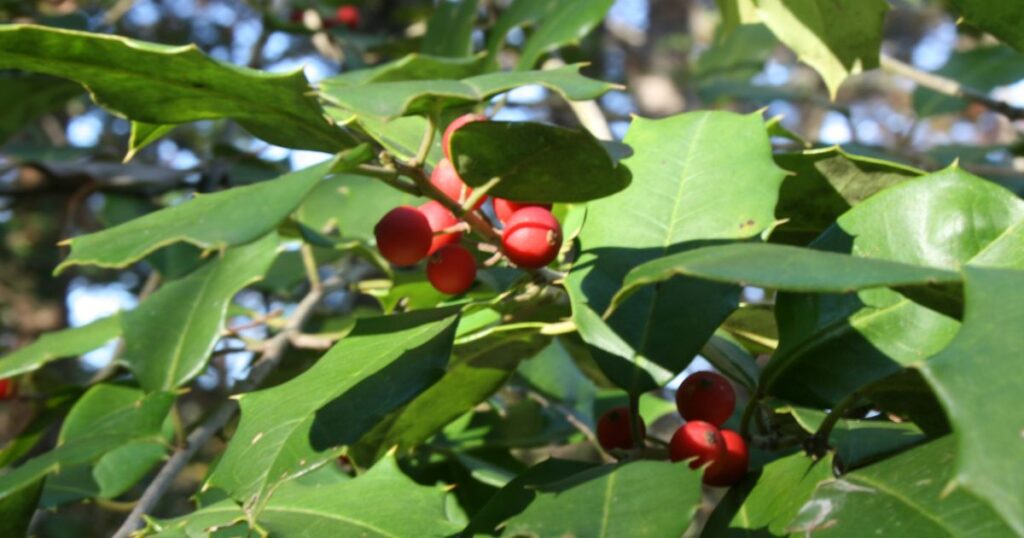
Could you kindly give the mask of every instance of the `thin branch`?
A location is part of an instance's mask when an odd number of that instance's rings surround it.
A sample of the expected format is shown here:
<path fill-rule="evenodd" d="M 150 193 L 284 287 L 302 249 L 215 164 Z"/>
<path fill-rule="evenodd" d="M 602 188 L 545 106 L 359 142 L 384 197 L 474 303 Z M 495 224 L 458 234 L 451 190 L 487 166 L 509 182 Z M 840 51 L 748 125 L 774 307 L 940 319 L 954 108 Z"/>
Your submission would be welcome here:
<path fill-rule="evenodd" d="M 1011 120 L 1019 120 L 1024 119 L 1024 109 L 993 98 L 984 92 L 966 86 L 955 80 L 931 73 L 923 71 L 890 56 L 883 54 L 880 58 L 881 67 L 888 72 L 899 75 L 916 83 L 920 86 L 943 94 L 968 100 L 982 104 L 992 110 L 1002 114 Z"/>
<path fill-rule="evenodd" d="M 575 411 L 559 402 L 553 402 L 549 400 L 541 394 L 533 390 L 527 390 L 527 396 L 542 406 L 558 412 L 578 431 L 592 444 L 605 462 L 610 463 L 616 460 L 603 450 L 593 430 L 581 419 L 576 415 Z"/>
<path fill-rule="evenodd" d="M 174 480 L 197 451 L 207 443 L 212 436 L 226 425 L 238 409 L 237 400 L 231 399 L 225 402 L 199 426 L 189 434 L 184 446 L 175 451 L 146 489 L 136 505 L 113 537 L 118 538 L 127 538 L 140 526 L 143 516 L 153 508 L 171 486 Z M 251 391 L 259 386 L 262 382 L 279 364 L 289 346 L 289 340 L 292 335 L 298 333 L 324 295 L 327 286 L 339 283 L 339 281 L 328 281 L 322 286 L 312 286 L 307 294 L 298 304 L 282 330 L 268 341 L 262 356 L 254 363 L 246 380 L 239 384 L 238 393 Z"/>

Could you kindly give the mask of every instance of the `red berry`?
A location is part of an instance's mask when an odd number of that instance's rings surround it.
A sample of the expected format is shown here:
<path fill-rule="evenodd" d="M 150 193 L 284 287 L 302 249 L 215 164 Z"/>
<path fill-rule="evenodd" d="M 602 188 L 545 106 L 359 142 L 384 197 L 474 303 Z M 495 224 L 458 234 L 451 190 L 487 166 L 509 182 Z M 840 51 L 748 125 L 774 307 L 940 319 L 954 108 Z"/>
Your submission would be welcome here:
<path fill-rule="evenodd" d="M 713 486 L 723 487 L 730 486 L 740 481 L 747 472 L 749 457 L 747 445 L 739 434 L 732 430 L 722 429 L 720 433 L 724 443 L 724 452 L 722 457 L 711 464 L 705 471 L 703 477 L 704 483 Z"/>
<path fill-rule="evenodd" d="M 735 392 L 727 379 L 716 373 L 708 371 L 701 371 L 688 376 L 680 386 L 676 393 L 677 408 L 684 419 L 688 421 L 695 420 L 702 420 L 719 427 L 731 417 L 735 407 Z"/>
<path fill-rule="evenodd" d="M 438 235 L 437 232 L 455 226 L 459 221 L 452 212 L 436 201 L 432 200 L 424 204 L 419 207 L 420 212 L 426 217 L 434 234 L 428 255 L 431 255 L 444 246 L 448 244 L 458 243 L 462 234 L 457 232 Z"/>
<path fill-rule="evenodd" d="M 15 383 L 9 378 L 0 379 L 0 400 L 6 400 L 15 397 L 17 393 Z"/>
<path fill-rule="evenodd" d="M 539 207 L 550 210 L 553 204 L 544 204 L 521 202 L 516 202 L 500 198 L 492 197 L 495 213 L 499 221 L 504 223 L 519 209 L 527 207 Z"/>
<path fill-rule="evenodd" d="M 690 467 L 695 469 L 707 463 L 719 460 L 724 453 L 724 441 L 717 427 L 704 421 L 695 420 L 688 422 L 678 429 L 671 439 L 669 445 L 669 454 L 672 461 L 677 462 L 696 457 L 696 459 L 690 463 Z"/>
<path fill-rule="evenodd" d="M 472 195 L 473 189 L 465 184 L 458 174 L 450 160 L 446 159 L 442 159 L 432 172 L 430 180 L 433 185 L 450 198 L 462 204 Z M 475 210 L 480 207 L 484 202 L 486 198 L 481 198 L 474 207 Z"/>
<path fill-rule="evenodd" d="M 460 128 L 468 123 L 487 120 L 486 116 L 469 113 L 461 116 L 452 121 L 445 130 L 442 136 L 442 147 L 445 157 L 450 160 L 451 159 L 450 140 L 453 133 Z"/>
<path fill-rule="evenodd" d="M 433 240 L 433 236 L 430 224 L 426 216 L 417 209 L 410 206 L 400 206 L 387 213 L 377 224 L 375 228 L 375 235 L 378 248 L 383 257 L 397 266 L 409 266 L 415 264 L 425 257 L 429 251 Z"/>
<path fill-rule="evenodd" d="M 460 245 L 453 244 L 444 246 L 430 257 L 426 271 L 428 279 L 435 289 L 444 293 L 454 295 L 463 293 L 471 287 L 476 277 L 476 260 L 468 250 Z"/>
<path fill-rule="evenodd" d="M 346 26 L 350 29 L 355 29 L 360 24 L 360 13 L 358 7 L 350 5 L 344 5 L 337 8 L 336 15 L 335 17 L 337 22 Z"/>
<path fill-rule="evenodd" d="M 625 407 L 620 407 L 609 410 L 598 419 L 596 434 L 600 445 L 604 450 L 621 449 L 629 449 L 634 447 L 634 441 L 632 433 L 632 426 L 629 408 Z M 640 429 L 642 434 L 646 436 L 646 426 L 641 418 Z"/>
<path fill-rule="evenodd" d="M 293 9 L 290 14 L 289 18 L 290 22 L 295 23 L 302 23 L 304 16 L 304 11 L 300 9 Z"/>
<path fill-rule="evenodd" d="M 531 269 L 545 266 L 556 258 L 562 241 L 561 226 L 549 210 L 539 207 L 525 207 L 517 211 L 507 220 L 502 237 L 502 243 L 504 252 L 511 262 L 518 266 Z"/>

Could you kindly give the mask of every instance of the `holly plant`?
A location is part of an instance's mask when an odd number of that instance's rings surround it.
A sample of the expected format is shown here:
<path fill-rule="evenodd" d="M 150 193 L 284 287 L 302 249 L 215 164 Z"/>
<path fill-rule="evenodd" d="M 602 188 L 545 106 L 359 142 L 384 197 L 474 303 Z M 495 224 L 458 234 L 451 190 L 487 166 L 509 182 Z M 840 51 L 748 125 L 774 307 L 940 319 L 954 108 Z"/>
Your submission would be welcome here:
<path fill-rule="evenodd" d="M 1024 78 L 1024 4 L 1018 1 L 752 0 L 616 2 L 601 0 L 229 2 L 258 29 L 251 56 L 225 47 L 195 46 L 214 26 L 173 34 L 190 23 L 165 2 L 0 2 L 0 95 L 8 96 L 0 116 L 0 225 L 6 241 L 1 267 L 0 450 L 0 536 L 500 536 L 575 537 L 784 536 L 1024 536 L 1024 382 L 1018 376 L 1024 348 L 1024 202 L 1021 198 L 1019 80 Z M 43 285 L 63 283 L 57 304 L 97 285 L 118 288 L 132 300 L 85 321 L 58 314 L 48 330 L 20 329 L 44 307 Z M 901 43 L 901 24 L 939 19 L 958 47 L 927 73 Z M 80 116 L 112 125 L 107 154 L 67 145 L 60 122 Z M 282 43 L 299 44 L 334 71 L 312 83 L 303 69 L 264 69 Z M 981 146 L 947 145 L 924 157 L 919 139 L 946 123 L 954 134 L 998 125 Z M 896 135 L 834 146 L 820 122 L 862 135 L 891 128 Z M 647 6 L 640 30 L 625 30 L 621 18 L 635 3 Z M 804 82 L 800 88 L 770 82 L 782 70 Z M 159 4 L 169 26 L 146 20 Z M 11 299 L 30 287 L 40 302 Z M 614 110 L 625 98 L 640 104 L 625 113 Z M 317 156 L 300 166 L 287 155 Z M 186 162 L 167 157 L 189 147 Z"/>

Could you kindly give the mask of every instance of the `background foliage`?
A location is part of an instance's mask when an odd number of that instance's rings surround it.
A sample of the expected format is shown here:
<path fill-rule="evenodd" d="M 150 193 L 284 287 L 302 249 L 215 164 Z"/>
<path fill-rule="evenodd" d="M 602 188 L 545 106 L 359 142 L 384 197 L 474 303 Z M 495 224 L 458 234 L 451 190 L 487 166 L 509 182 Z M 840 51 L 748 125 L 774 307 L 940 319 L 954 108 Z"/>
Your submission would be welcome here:
<path fill-rule="evenodd" d="M 538 536 L 931 535 L 1024 536 L 1024 420 L 1015 373 L 1024 345 L 1024 161 L 1020 135 L 1024 107 L 1024 11 L 1021 2 L 972 0 L 337 0 L 0 0 L 0 352 L 0 377 L 15 380 L 19 395 L 0 402 L 0 536 L 207 535 L 211 533 L 331 536 L 534 535 Z M 372 245 L 374 222 L 395 205 L 423 203 L 425 173 L 443 156 L 436 130 L 467 111 L 487 112 L 493 121 L 469 124 L 451 139 L 452 158 L 467 183 L 510 199 L 553 203 L 567 239 L 557 262 L 539 272 L 487 266 L 466 295 L 448 298 L 432 289 L 420 270 L 390 269 Z M 702 486 L 700 472 L 664 460 L 664 444 L 680 424 L 671 395 L 686 373 L 712 367 L 730 378 L 741 398 L 727 426 L 743 432 L 752 446 L 751 473 L 729 489 Z M 593 437 L 597 416 L 628 401 L 647 421 L 646 449 L 606 454 Z M 350 27 L 334 20 L 340 5 L 357 5 L 361 19 Z"/>

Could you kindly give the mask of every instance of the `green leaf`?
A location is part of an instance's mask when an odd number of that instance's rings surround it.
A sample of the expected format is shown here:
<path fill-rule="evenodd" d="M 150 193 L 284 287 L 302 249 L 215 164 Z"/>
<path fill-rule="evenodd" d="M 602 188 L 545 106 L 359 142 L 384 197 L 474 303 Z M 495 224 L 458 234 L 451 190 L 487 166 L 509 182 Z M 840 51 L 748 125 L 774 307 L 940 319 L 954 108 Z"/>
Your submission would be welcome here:
<path fill-rule="evenodd" d="M 755 3 L 756 0 L 715 0 L 721 13 L 722 19 L 721 23 L 726 34 L 733 32 L 741 25 L 749 25 L 756 24 L 759 20 Z"/>
<path fill-rule="evenodd" d="M 1024 56 L 1006 46 L 981 47 L 966 51 L 955 51 L 945 65 L 935 73 L 952 79 L 965 86 L 983 92 L 989 92 L 999 86 L 1012 84 L 1024 78 Z M 923 117 L 960 112 L 966 108 L 970 101 L 964 99 L 939 93 L 925 88 L 918 87 L 913 94 L 913 106 L 918 116 Z"/>
<path fill-rule="evenodd" d="M 445 0 L 439 3 L 428 23 L 422 46 L 422 53 L 444 57 L 469 57 L 472 53 L 472 35 L 478 7 L 478 0 L 461 0 L 454 2 Z"/>
<path fill-rule="evenodd" d="M 171 390 L 186 383 L 204 370 L 209 356 L 220 337 L 229 304 L 237 292 L 262 277 L 276 257 L 281 240 L 275 232 L 246 245 L 229 248 L 222 254 L 183 278 L 167 283 L 133 310 L 122 316 L 125 345 L 122 359 L 133 372 L 142 387 L 148 390 Z"/>
<path fill-rule="evenodd" d="M 760 369 L 754 358 L 726 333 L 720 331 L 719 334 L 714 335 L 701 350 L 700 354 L 704 357 L 721 373 L 750 390 L 755 390 L 760 373 Z"/>
<path fill-rule="evenodd" d="M 535 202 L 583 202 L 611 195 L 627 187 L 630 182 L 629 170 L 615 162 L 596 138 L 588 132 L 529 122 L 488 122 L 469 123 L 451 136 L 451 155 L 460 177 L 470 186 L 479 187 L 496 178 L 501 180 L 489 190 L 492 195 L 513 200 Z"/>
<path fill-rule="evenodd" d="M 0 27 L 0 48 L 6 52 L 0 60 L 0 67 L 26 70 L 72 79 L 87 87 L 97 104 L 136 121 L 160 125 L 221 118 L 233 118 L 255 135 L 277 145 L 332 152 L 350 144 L 350 136 L 327 122 L 301 70 L 287 74 L 272 74 L 217 62 L 205 55 L 194 45 L 176 47 L 133 40 L 128 38 L 29 25 L 15 24 Z"/>
<path fill-rule="evenodd" d="M 447 517 L 445 508 L 447 496 L 442 486 L 420 486 L 404 475 L 393 456 L 383 459 L 366 473 L 353 480 L 308 484 L 295 480 L 283 483 L 273 495 L 255 522 L 270 536 L 339 536 L 393 537 L 404 536 L 441 537 L 455 535 L 462 528 Z M 167 521 L 151 521 L 146 533 L 160 532 L 162 536 L 189 536 L 206 535 L 212 528 L 225 526 L 244 519 L 243 511 L 231 501 L 222 501 L 183 517 Z"/>
<path fill-rule="evenodd" d="M 296 217 L 299 222 L 312 229 L 322 231 L 336 225 L 342 238 L 356 240 L 371 243 L 374 239 L 374 224 L 391 209 L 400 205 L 417 205 L 424 200 L 393 188 L 378 179 L 358 175 L 345 174 L 335 176 L 317 184 L 296 212 Z"/>
<path fill-rule="evenodd" d="M 744 84 L 764 69 L 765 63 L 775 51 L 777 41 L 769 29 L 760 23 L 735 27 L 732 31 L 720 26 L 717 38 L 710 48 L 701 54 L 693 67 L 693 75 L 698 84 L 698 90 L 703 100 L 712 101 L 720 97 L 731 99 L 736 97 L 728 94 L 719 95 L 715 90 L 727 84 Z"/>
<path fill-rule="evenodd" d="M 350 71 L 324 79 L 320 84 L 338 87 L 375 83 L 414 80 L 459 79 L 476 75 L 483 71 L 483 56 L 469 58 L 453 58 L 414 53 L 374 67 Z"/>
<path fill-rule="evenodd" d="M 966 536 L 1005 537 L 1019 536 L 990 507 L 969 492 L 959 489 L 943 491 L 953 473 L 954 443 L 950 437 L 945 437 L 839 478 L 821 483 L 786 530 L 798 535 L 810 534 L 825 537 L 901 536 Z"/>
<path fill-rule="evenodd" d="M 966 314 L 963 324 L 952 343 L 939 354 L 917 366 L 935 392 L 952 422 L 957 445 L 957 462 L 950 483 L 987 501 L 1018 534 L 1024 534 L 1024 416 L 1019 410 L 1020 385 L 1011 373 L 1018 363 L 1024 344 L 1024 335 L 1019 329 L 1024 326 L 1024 290 L 1020 287 L 1024 279 L 1024 271 L 978 268 L 968 266 L 965 270 Z"/>
<path fill-rule="evenodd" d="M 429 126 L 429 122 L 426 118 L 417 116 L 409 116 L 386 120 L 371 116 L 358 116 L 358 124 L 375 140 L 394 156 L 406 160 L 412 160 L 417 156 L 418 150 L 425 133 Z M 430 149 L 426 160 L 426 164 L 435 165 L 445 156 L 442 151 L 440 137 L 435 137 L 434 143 Z"/>
<path fill-rule="evenodd" d="M 30 76 L 0 76 L 0 102 L 12 104 L 17 102 L 17 106 L 5 106 L 0 112 L 0 144 L 4 143 L 12 136 L 18 133 L 28 123 L 54 110 L 73 98 L 83 93 L 81 86 L 67 81 L 46 76 L 32 75 Z"/>
<path fill-rule="evenodd" d="M 124 158 L 125 163 L 129 161 L 143 148 L 165 136 L 177 126 L 175 125 L 169 125 L 151 124 L 132 120 L 128 150 Z"/>
<path fill-rule="evenodd" d="M 121 334 L 121 326 L 120 313 L 82 326 L 43 334 L 38 340 L 0 359 L 0 378 L 6 378 L 36 370 L 50 362 L 65 358 L 76 357 L 100 347 Z"/>
<path fill-rule="evenodd" d="M 145 215 L 109 229 L 70 239 L 71 253 L 56 269 L 58 273 L 73 265 L 92 265 L 117 268 L 125 267 L 162 247 L 179 242 L 186 242 L 203 249 L 216 250 L 251 242 L 264 236 L 278 226 L 304 199 L 329 169 L 330 163 L 326 162 L 276 179 L 211 194 L 202 194 L 187 202 Z"/>
<path fill-rule="evenodd" d="M 653 260 L 634 268 L 626 275 L 622 287 L 613 298 L 609 309 L 612 311 L 643 287 L 661 283 L 675 277 L 686 276 L 717 282 L 759 287 L 791 292 L 851 293 L 863 289 L 885 287 L 889 288 L 955 286 L 961 281 L 959 273 L 878 259 L 864 258 L 792 246 L 757 243 L 738 243 L 699 248 Z"/>
<path fill-rule="evenodd" d="M 771 232 L 771 241 L 805 245 L 825 231 L 841 215 L 852 207 L 885 188 L 923 174 L 923 172 L 898 163 L 852 154 L 838 147 L 775 155 L 775 161 L 783 168 L 794 173 L 783 182 L 777 212 L 779 218 L 788 220 Z"/>
<path fill-rule="evenodd" d="M 523 70 L 532 68 L 543 54 L 569 44 L 577 43 L 604 20 L 605 15 L 612 5 L 614 0 L 590 0 L 585 3 L 566 1 L 549 2 L 552 6 L 544 13 L 536 30 L 527 38 L 519 59 L 518 69 Z"/>
<path fill-rule="evenodd" d="M 0 477 L 0 501 L 49 474 L 63 468 L 94 461 L 106 453 L 132 441 L 158 438 L 162 424 L 174 399 L 174 395 L 169 393 L 158 393 L 144 394 L 141 390 L 114 385 L 96 385 L 81 397 L 69 414 L 62 429 L 57 447 L 30 460 Z"/>
<path fill-rule="evenodd" d="M 696 112 L 658 120 L 635 119 L 625 140 L 634 150 L 634 155 L 623 161 L 633 174 L 632 185 L 617 194 L 589 203 L 587 218 L 579 236 L 582 252 L 566 281 L 573 307 L 573 318 L 601 367 L 612 380 L 627 390 L 651 388 L 656 378 L 648 367 L 643 374 L 631 365 L 652 362 L 674 374 L 683 369 L 738 303 L 738 287 L 712 284 L 693 279 L 675 279 L 659 287 L 644 289 L 622 304 L 606 325 L 599 320 L 630 269 L 645 262 L 699 246 L 703 241 L 751 238 L 771 225 L 779 187 L 785 174 L 774 163 L 764 124 L 758 115 L 743 116 L 726 112 Z"/>
<path fill-rule="evenodd" d="M 654 461 L 638 461 L 630 463 L 601 466 L 563 479 L 534 486 L 537 496 L 522 512 L 510 518 L 503 527 L 509 535 L 560 536 L 628 536 L 635 537 L 658 536 L 679 536 L 686 530 L 701 500 L 700 472 L 689 469 L 688 465 Z"/>
<path fill-rule="evenodd" d="M 837 459 L 844 469 L 856 468 L 890 454 L 924 442 L 926 437 L 918 426 L 911 422 L 896 423 L 882 420 L 869 420 L 839 419 L 832 428 L 828 445 L 834 448 Z M 800 426 L 810 434 L 817 432 L 827 414 L 817 410 L 792 406 L 788 410 Z"/>
<path fill-rule="evenodd" d="M 577 64 L 544 71 L 506 72 L 491 73 L 458 80 L 439 80 L 384 82 L 355 86 L 337 86 L 326 80 L 322 87 L 327 101 L 361 116 L 373 116 L 384 119 L 408 115 L 422 115 L 430 113 L 434 110 L 478 103 L 499 94 L 524 85 L 538 84 L 558 93 L 568 100 L 576 101 L 595 99 L 616 86 L 585 77 L 578 73 L 582 65 Z"/>
<path fill-rule="evenodd" d="M 831 456 L 815 461 L 800 452 L 773 461 L 760 470 L 752 472 L 738 484 L 732 487 L 715 508 L 704 528 L 702 536 L 712 537 L 769 536 L 788 536 L 790 531 L 788 525 L 813 493 L 818 484 L 833 477 Z"/>
<path fill-rule="evenodd" d="M 401 450 L 406 450 L 430 438 L 446 425 L 484 401 L 504 385 L 521 361 L 534 355 L 547 344 L 550 338 L 542 336 L 534 329 L 515 332 L 503 332 L 457 347 L 444 377 L 425 390 L 407 405 L 390 415 L 376 425 L 349 452 L 360 466 L 380 458 L 390 448 L 396 446 Z"/>
<path fill-rule="evenodd" d="M 1005 1 L 995 2 L 984 0 L 951 0 L 951 4 L 956 7 L 966 21 L 990 33 L 1019 51 L 1024 52 L 1024 30 L 1018 22 L 1024 19 L 1024 6 L 1018 2 Z"/>
<path fill-rule="evenodd" d="M 141 480 L 159 463 L 166 458 L 167 446 L 164 441 L 141 441 L 124 445 L 107 453 L 100 458 L 93 469 L 93 476 L 99 488 L 98 495 L 103 498 L 112 499 L 124 493 Z"/>
<path fill-rule="evenodd" d="M 848 76 L 878 67 L 882 37 L 883 20 L 889 7 L 885 0 L 756 0 L 759 19 L 772 30 L 776 37 L 796 53 L 799 59 L 819 72 L 834 99 L 840 86 Z"/>
<path fill-rule="evenodd" d="M 957 320 L 927 308 L 892 290 L 875 289 L 847 295 L 796 295 L 780 292 L 775 305 L 780 332 L 780 347 L 762 374 L 762 387 L 769 393 L 802 405 L 830 406 L 860 387 L 894 373 L 908 365 L 915 364 L 943 349 L 953 338 L 959 327 Z M 1024 268 L 1024 202 L 1005 189 L 954 167 L 895 185 L 860 203 L 841 217 L 837 226 L 811 246 L 864 257 L 949 270 L 959 270 L 963 264 Z"/>
<path fill-rule="evenodd" d="M 4 514 L 0 521 L 0 536 L 28 536 L 28 530 L 33 516 L 36 512 L 42 490 L 43 479 L 26 482 L 20 489 L 0 498 L 0 514 Z"/>
<path fill-rule="evenodd" d="M 442 377 L 449 357 L 458 315 L 456 310 L 449 308 L 358 320 L 354 329 L 304 373 L 276 387 L 242 395 L 240 399 L 242 417 L 235 435 L 207 484 L 222 488 L 257 513 L 277 483 L 291 476 L 297 476 L 333 457 L 336 447 L 354 443 L 389 413 L 412 400 Z"/>
<path fill-rule="evenodd" d="M 493 66 L 497 66 L 498 54 L 510 31 L 519 26 L 529 25 L 537 28 L 526 41 L 519 59 L 518 69 L 531 69 L 543 54 L 567 44 L 576 43 L 601 22 L 613 2 L 609 0 L 593 0 L 583 3 L 572 0 L 515 0 L 501 15 L 492 29 L 488 41 L 488 56 Z"/>

